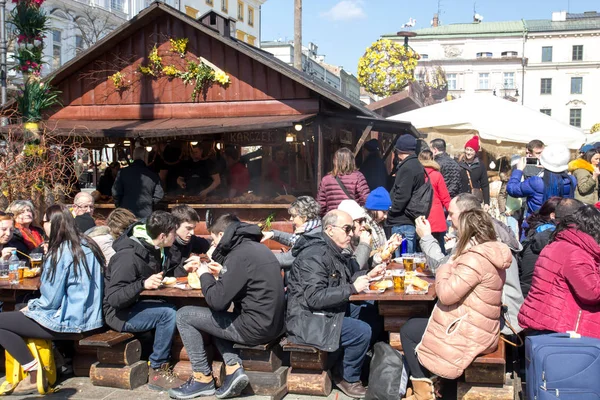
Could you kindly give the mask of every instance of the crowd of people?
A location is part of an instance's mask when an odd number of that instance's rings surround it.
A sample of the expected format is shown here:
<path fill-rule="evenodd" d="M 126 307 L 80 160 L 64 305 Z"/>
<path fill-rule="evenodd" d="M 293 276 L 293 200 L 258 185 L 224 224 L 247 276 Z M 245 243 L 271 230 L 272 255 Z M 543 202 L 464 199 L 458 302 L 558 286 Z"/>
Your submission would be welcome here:
<path fill-rule="evenodd" d="M 15 201 L 0 217 L 0 247 L 2 260 L 8 260 L 15 248 L 22 257 L 37 250 L 46 254 L 41 280 L 40 297 L 29 301 L 21 311 L 0 313 L 0 344 L 30 373 L 14 390 L 15 395 L 37 391 L 37 375 L 43 373 L 23 338 L 59 340 L 69 334 L 90 331 L 105 325 L 118 332 L 154 332 L 148 387 L 168 391 L 172 399 L 188 399 L 201 396 L 237 397 L 250 381 L 233 343 L 255 345 L 267 343 L 287 334 L 288 340 L 328 352 L 333 379 L 338 388 L 352 398 L 364 398 L 367 390 L 361 379 L 368 351 L 375 342 L 386 339 L 382 321 L 373 302 L 352 302 L 349 297 L 368 289 L 371 281 L 385 274 L 388 248 L 397 248 L 396 255 L 423 251 L 434 278 L 438 300 L 430 318 L 412 318 L 401 327 L 400 336 L 413 387 L 405 399 L 428 400 L 438 396 L 436 378 L 457 379 L 478 355 L 496 350 L 501 333 L 507 335 L 573 331 L 600 339 L 600 214 L 598 202 L 599 148 L 583 148 L 578 159 L 571 161 L 568 149 L 535 141 L 527 146 L 528 157 L 516 160 L 500 196 L 523 199 L 523 208 L 506 216 L 507 225 L 491 216 L 488 174 L 478 156 L 480 145 L 477 136 L 467 142 L 460 162 L 447 154 L 444 140 L 434 139 L 428 149 L 420 148 L 414 136 L 402 135 L 395 144 L 396 165 L 389 175 L 376 140 L 365 143 L 363 163 L 359 171 L 352 151 L 343 147 L 334 154 L 332 171 L 321 181 L 316 198 L 300 195 L 288 208 L 294 232 L 265 231 L 228 213 L 206 223 L 210 238 L 194 235 L 200 219 L 194 208 L 181 204 L 169 212 L 152 210 L 152 202 L 145 204 L 118 197 L 119 207 L 108 216 L 105 226 L 94 226 L 94 199 L 84 192 L 75 196 L 73 208 L 57 205 L 47 208 L 38 227 L 34 208 L 30 201 Z M 178 308 L 166 301 L 149 300 L 140 293 L 161 287 L 164 278 L 186 276 L 192 272 L 198 275 L 207 305 Z M 185 382 L 173 373 L 169 365 L 172 340 L 178 330 L 192 365 L 193 375 Z M 222 386 L 216 388 L 205 348 L 205 336 L 210 335 L 225 363 L 226 376 Z M 111 188 L 130 188 L 128 173 L 140 173 L 135 165 L 119 171 Z M 160 197 L 160 179 L 152 174 L 141 185 L 151 199 Z M 260 242 L 276 240 L 290 249 L 276 254 Z M 193 181 L 184 174 L 177 183 L 191 186 Z M 207 254 L 211 260 L 205 263 L 197 254 Z"/>

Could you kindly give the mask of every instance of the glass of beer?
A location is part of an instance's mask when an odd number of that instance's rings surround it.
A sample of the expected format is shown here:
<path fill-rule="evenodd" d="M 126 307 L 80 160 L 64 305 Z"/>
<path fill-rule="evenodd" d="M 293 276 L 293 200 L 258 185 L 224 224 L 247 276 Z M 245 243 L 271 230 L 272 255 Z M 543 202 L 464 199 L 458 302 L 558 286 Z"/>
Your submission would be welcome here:
<path fill-rule="evenodd" d="M 19 262 L 18 275 L 18 280 L 21 281 L 24 279 L 24 273 L 26 269 L 28 269 L 26 261 L 21 261 Z"/>
<path fill-rule="evenodd" d="M 416 264 L 416 268 L 418 272 L 425 273 L 426 271 L 426 257 L 424 253 L 416 253 L 414 259 L 414 263 Z"/>
<path fill-rule="evenodd" d="M 399 269 L 394 269 L 396 270 L 392 270 L 392 274 L 394 289 L 395 292 L 404 292 L 405 286 L 405 270 Z"/>
<path fill-rule="evenodd" d="M 407 272 L 409 272 L 414 270 L 414 254 L 412 253 L 406 253 L 402 255 L 402 256 L 404 268 Z"/>
<path fill-rule="evenodd" d="M 31 253 L 30 256 L 30 264 L 31 268 L 36 268 L 40 267 L 41 269 L 42 264 L 43 254 L 41 253 Z"/>

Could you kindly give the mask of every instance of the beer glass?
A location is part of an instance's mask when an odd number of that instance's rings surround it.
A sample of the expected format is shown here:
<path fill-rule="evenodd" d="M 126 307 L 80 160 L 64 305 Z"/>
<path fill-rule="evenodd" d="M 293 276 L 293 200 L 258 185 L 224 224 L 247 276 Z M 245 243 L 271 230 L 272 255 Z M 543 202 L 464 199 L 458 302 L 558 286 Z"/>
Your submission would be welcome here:
<path fill-rule="evenodd" d="M 43 254 L 41 253 L 31 253 L 30 256 L 30 264 L 31 268 L 36 268 L 40 267 L 41 269 L 42 264 Z"/>
<path fill-rule="evenodd" d="M 406 253 L 402 255 L 404 268 L 407 272 L 413 271 L 414 269 L 414 254 L 412 253 Z"/>
<path fill-rule="evenodd" d="M 395 269 L 397 270 L 392 270 L 392 275 L 394 287 L 394 291 L 397 292 L 404 292 L 405 286 L 405 271 L 400 269 Z"/>

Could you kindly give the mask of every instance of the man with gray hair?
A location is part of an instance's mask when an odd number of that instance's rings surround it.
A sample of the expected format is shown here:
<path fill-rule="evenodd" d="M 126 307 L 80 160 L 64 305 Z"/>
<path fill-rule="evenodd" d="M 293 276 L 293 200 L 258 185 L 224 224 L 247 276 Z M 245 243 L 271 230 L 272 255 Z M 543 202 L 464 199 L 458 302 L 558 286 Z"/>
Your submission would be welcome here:
<path fill-rule="evenodd" d="M 74 198 L 74 203 L 72 211 L 73 216 L 74 216 L 77 228 L 83 233 L 92 228 L 96 226 L 95 222 L 91 214 L 93 213 L 94 209 L 94 199 L 90 193 L 84 192 L 79 192 Z"/>
<path fill-rule="evenodd" d="M 158 175 L 147 167 L 145 162 L 147 151 L 142 147 L 136 147 L 133 152 L 133 162 L 130 166 L 120 169 L 118 173 L 112 188 L 113 198 L 116 206 L 125 208 L 131 211 L 139 218 L 146 218 L 152 213 L 154 205 L 158 203 L 164 197 L 164 192 Z"/>
<path fill-rule="evenodd" d="M 512 254 L 512 264 L 506 272 L 506 278 L 503 290 L 502 301 L 508 308 L 508 320 L 517 333 L 523 329 L 518 326 L 517 316 L 524 301 L 520 283 L 517 257 L 523 248 L 510 228 L 498 220 L 493 219 L 494 227 L 498 240 L 510 247 Z M 420 245 L 427 258 L 427 263 L 431 271 L 435 274 L 439 266 L 452 262 L 451 258 L 454 254 L 456 247 L 453 248 L 449 255 L 444 255 L 436 238 L 432 236 L 430 223 L 425 219 L 416 219 L 416 232 L 420 239 Z M 457 232 L 459 224 L 459 218 L 462 212 L 474 209 L 481 209 L 481 202 L 473 195 L 469 193 L 462 193 L 451 200 L 448 211 L 448 218 L 451 222 L 453 227 Z M 509 327 L 505 326 L 501 329 L 503 334 L 508 335 L 513 334 Z"/>

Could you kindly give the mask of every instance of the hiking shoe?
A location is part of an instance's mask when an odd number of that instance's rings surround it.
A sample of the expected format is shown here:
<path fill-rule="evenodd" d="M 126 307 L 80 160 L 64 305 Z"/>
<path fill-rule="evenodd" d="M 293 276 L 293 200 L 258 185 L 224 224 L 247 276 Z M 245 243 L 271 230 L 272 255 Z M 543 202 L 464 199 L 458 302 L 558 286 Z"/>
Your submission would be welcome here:
<path fill-rule="evenodd" d="M 236 397 L 240 395 L 249 382 L 249 378 L 245 373 L 243 368 L 241 366 L 232 374 L 226 376 L 222 386 L 216 390 L 215 396 L 219 399 L 222 399 Z"/>
<path fill-rule="evenodd" d="M 182 385 L 178 387 L 170 389 L 168 393 L 171 399 L 190 399 L 202 396 L 210 396 L 214 395 L 215 391 L 215 387 L 214 380 L 212 380 L 208 383 L 203 383 L 196 380 L 192 376 Z"/>
<path fill-rule="evenodd" d="M 174 374 L 172 369 L 170 368 L 169 364 L 165 363 L 160 368 L 156 369 L 151 367 L 149 370 L 148 388 L 159 391 L 172 389 L 180 386 L 184 384 L 184 381 L 180 379 Z"/>

